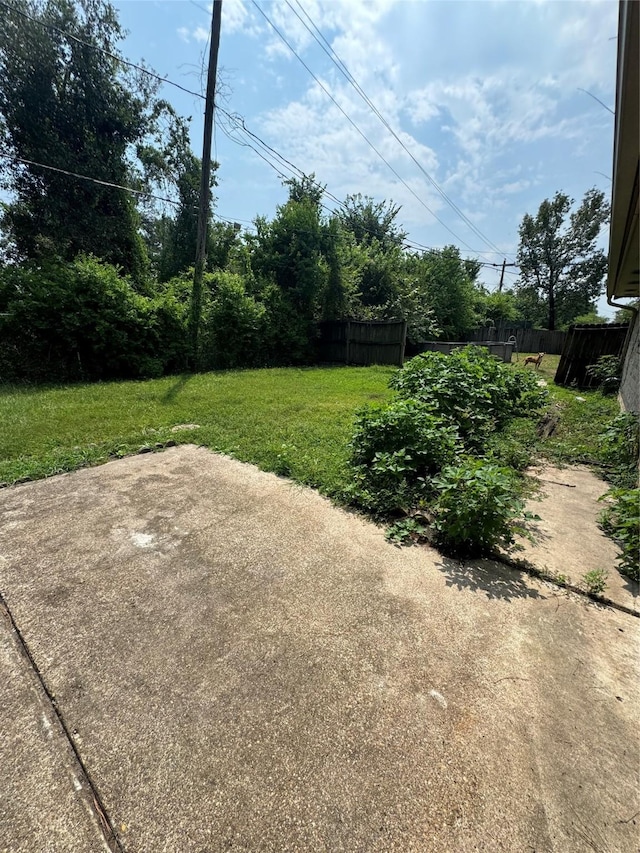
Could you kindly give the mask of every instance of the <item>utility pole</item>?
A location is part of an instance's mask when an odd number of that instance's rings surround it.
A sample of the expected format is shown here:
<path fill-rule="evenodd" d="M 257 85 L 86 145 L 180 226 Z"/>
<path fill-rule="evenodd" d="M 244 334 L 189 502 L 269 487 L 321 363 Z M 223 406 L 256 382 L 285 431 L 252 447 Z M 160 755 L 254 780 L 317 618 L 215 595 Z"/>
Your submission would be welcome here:
<path fill-rule="evenodd" d="M 196 368 L 198 363 L 198 337 L 201 313 L 203 278 L 206 258 L 207 235 L 210 210 L 210 193 L 211 149 L 217 69 L 218 54 L 220 37 L 222 0 L 214 0 L 213 6 L 205 108 L 202 163 L 195 266 L 191 302 L 190 325 L 190 360 L 192 368 Z"/>
<path fill-rule="evenodd" d="M 505 257 L 502 264 L 501 276 L 499 285 L 498 292 L 502 291 L 504 281 L 505 269 L 507 267 L 514 267 L 518 265 L 515 263 L 511 263 L 507 264 Z"/>

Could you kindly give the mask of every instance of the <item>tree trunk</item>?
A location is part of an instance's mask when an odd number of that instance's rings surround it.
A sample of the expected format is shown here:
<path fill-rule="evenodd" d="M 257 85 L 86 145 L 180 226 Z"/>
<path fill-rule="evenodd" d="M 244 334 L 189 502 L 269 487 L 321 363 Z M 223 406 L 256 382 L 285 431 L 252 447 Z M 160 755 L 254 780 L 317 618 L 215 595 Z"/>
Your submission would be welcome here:
<path fill-rule="evenodd" d="M 555 289 L 553 285 L 549 288 L 548 311 L 548 329 L 551 331 L 555 330 L 556 313 L 555 298 Z"/>

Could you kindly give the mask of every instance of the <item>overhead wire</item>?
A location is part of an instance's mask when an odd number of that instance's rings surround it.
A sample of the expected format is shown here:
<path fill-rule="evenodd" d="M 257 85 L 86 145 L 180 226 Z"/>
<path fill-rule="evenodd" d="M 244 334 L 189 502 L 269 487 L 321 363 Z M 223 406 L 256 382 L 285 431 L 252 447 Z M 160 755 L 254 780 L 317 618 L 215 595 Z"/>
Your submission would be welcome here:
<path fill-rule="evenodd" d="M 296 16 L 329 58 L 365 103 L 373 112 L 383 125 L 392 135 L 415 164 L 431 185 L 478 238 L 498 254 L 504 254 L 492 241 L 488 239 L 455 203 L 429 173 L 406 145 L 395 130 L 365 92 L 334 49 L 329 43 L 311 17 L 298 0 L 295 0 L 296 4 L 307 18 L 313 29 L 304 21 L 289 1 L 285 0 L 286 4 Z"/>
<path fill-rule="evenodd" d="M 306 63 L 278 28 L 255 0 L 251 0 L 252 3 L 311 76 L 361 137 L 384 163 L 402 184 L 427 211 L 432 216 L 458 241 L 470 251 L 475 251 L 440 218 L 402 177 L 349 115 Z"/>
<path fill-rule="evenodd" d="M 189 95 L 205 100 L 205 96 L 201 93 L 183 86 L 167 77 L 159 75 L 147 68 L 124 58 L 100 46 L 86 41 L 54 25 L 31 16 L 4 0 L 0 0 L 0 7 L 8 9 L 46 29 L 53 31 L 90 49 L 99 51 L 125 66 L 133 68 L 164 84 L 169 85 Z M 181 203 L 174 199 L 112 182 L 106 181 L 49 165 L 35 162 L 7 152 L 0 152 L 3 157 L 104 186 L 125 191 L 134 195 L 177 206 Z M 331 193 L 321 184 L 313 179 L 247 127 L 243 118 L 229 112 L 217 104 L 216 109 L 232 121 L 237 128 L 289 167 L 293 176 L 303 176 L 321 189 L 323 193 L 342 209 L 346 209 L 344 203 Z M 296 53 L 279 31 L 257 4 L 251 0 L 273 28 L 294 53 L 335 104 L 400 180 L 437 221 L 471 252 L 484 253 L 473 249 L 449 228 L 413 191 L 359 129 Z M 260 153 L 254 146 L 225 134 L 234 142 L 252 150 L 277 172 L 283 180 L 291 179 L 275 166 L 265 155 Z M 429 251 L 434 247 L 429 247 L 409 239 L 405 239 L 405 247 L 416 250 Z M 214 213 L 215 218 L 232 223 L 237 222 Z M 335 215 L 336 211 L 326 206 L 321 205 L 329 212 Z M 192 0 L 193 4 L 205 12 L 204 8 Z"/>

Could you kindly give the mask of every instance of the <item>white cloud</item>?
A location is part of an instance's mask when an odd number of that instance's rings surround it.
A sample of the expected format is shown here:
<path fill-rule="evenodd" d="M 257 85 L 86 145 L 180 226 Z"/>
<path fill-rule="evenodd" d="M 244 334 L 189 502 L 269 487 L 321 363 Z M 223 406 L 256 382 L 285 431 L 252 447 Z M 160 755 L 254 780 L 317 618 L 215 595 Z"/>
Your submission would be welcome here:
<path fill-rule="evenodd" d="M 195 41 L 200 42 L 204 42 L 208 41 L 209 37 L 209 31 L 201 26 L 197 26 L 193 31 L 191 35 Z"/>
<path fill-rule="evenodd" d="M 397 0 L 303 0 L 306 11 L 416 159 L 481 229 L 493 235 L 499 210 L 513 227 L 530 202 L 551 194 L 545 182 L 563 179 L 575 159 L 587 158 L 594 139 L 606 139 L 611 116 L 577 88 L 587 88 L 608 104 L 612 99 L 615 59 L 616 5 L 612 3 L 408 3 Z M 284 3 L 263 4 L 266 13 L 333 96 L 409 186 L 398 180 L 301 66 L 284 43 L 247 0 L 228 0 L 231 31 L 253 36 L 268 73 L 282 82 L 270 88 L 259 117 L 248 115 L 246 122 L 302 169 L 315 172 L 338 197 L 357 191 L 403 204 L 402 222 L 421 228 L 432 221 L 425 204 L 475 247 L 478 242 L 398 144 L 324 55 L 305 26 Z M 508 239 L 492 238 L 501 245 L 513 248 L 512 232 Z"/>
<path fill-rule="evenodd" d="M 244 30 L 249 21 L 249 15 L 247 9 L 243 0 L 225 0 L 221 25 L 224 35 L 229 35 Z"/>

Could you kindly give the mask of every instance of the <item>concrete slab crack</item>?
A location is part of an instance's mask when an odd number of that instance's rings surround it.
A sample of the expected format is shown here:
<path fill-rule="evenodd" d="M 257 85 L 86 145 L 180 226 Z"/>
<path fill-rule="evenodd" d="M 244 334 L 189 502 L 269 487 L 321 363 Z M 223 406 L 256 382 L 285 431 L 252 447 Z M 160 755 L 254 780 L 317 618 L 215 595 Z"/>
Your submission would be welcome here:
<path fill-rule="evenodd" d="M 53 712 L 53 717 L 57 722 L 75 760 L 77 783 L 74 783 L 79 793 L 81 791 L 89 808 L 95 815 L 108 849 L 114 853 L 125 853 L 103 802 L 82 757 L 79 753 L 63 714 L 47 684 L 11 611 L 2 592 L 0 592 L 0 611 L 3 615 L 16 642 L 18 649 L 30 668 L 42 692 L 44 700 Z"/>

